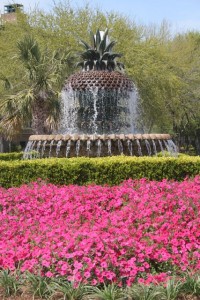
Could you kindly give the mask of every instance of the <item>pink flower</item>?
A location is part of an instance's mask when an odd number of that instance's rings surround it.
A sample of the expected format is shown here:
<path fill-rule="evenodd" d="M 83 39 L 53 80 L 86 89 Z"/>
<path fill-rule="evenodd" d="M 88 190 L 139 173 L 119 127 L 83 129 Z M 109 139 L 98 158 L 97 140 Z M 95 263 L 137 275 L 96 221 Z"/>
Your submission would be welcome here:
<path fill-rule="evenodd" d="M 87 272 L 84 272 L 84 277 L 88 279 L 91 275 L 89 271 L 85 271 Z"/>
<path fill-rule="evenodd" d="M 187 179 L 182 182 L 164 180 L 161 182 L 142 180 L 128 180 L 117 186 L 99 186 L 95 185 L 81 186 L 58 186 L 41 182 L 36 182 L 16 188 L 6 189 L 0 188 L 0 268 L 13 270 L 17 268 L 50 277 L 57 275 L 62 275 L 76 283 L 80 282 L 96 284 L 110 281 L 121 284 L 120 277 L 127 277 L 127 284 L 130 285 L 137 280 L 146 284 L 166 282 L 168 271 L 175 269 L 179 272 L 190 269 L 194 273 L 200 269 L 200 212 L 200 175 L 192 179 Z M 168 268 L 165 273 L 151 275 L 150 271 L 155 265 L 161 268 L 164 264 Z"/>
<path fill-rule="evenodd" d="M 80 270 L 83 266 L 82 263 L 80 263 L 77 261 L 74 262 L 74 267 L 76 270 Z"/>
<path fill-rule="evenodd" d="M 44 274 L 48 277 L 53 277 L 55 275 L 51 272 L 49 271 Z"/>
<path fill-rule="evenodd" d="M 104 260 L 102 263 L 101 261 L 101 267 L 106 268 L 107 268 L 107 264 Z"/>

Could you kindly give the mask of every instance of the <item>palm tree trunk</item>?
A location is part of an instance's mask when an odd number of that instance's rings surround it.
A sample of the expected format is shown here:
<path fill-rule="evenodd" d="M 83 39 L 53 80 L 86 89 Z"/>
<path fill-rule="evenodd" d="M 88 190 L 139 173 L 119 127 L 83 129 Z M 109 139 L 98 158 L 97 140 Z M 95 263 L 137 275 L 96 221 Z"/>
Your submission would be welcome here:
<path fill-rule="evenodd" d="M 39 97 L 34 101 L 34 104 L 32 108 L 32 127 L 34 134 L 39 135 L 46 134 L 48 133 L 45 124 L 45 122 L 47 118 L 47 114 L 45 102 L 45 98 Z"/>

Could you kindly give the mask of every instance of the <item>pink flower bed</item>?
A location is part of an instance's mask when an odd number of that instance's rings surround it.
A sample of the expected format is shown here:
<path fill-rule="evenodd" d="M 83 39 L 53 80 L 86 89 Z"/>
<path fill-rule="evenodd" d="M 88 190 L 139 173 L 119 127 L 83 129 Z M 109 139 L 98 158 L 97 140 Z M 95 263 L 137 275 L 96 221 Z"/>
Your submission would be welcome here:
<path fill-rule="evenodd" d="M 19 188 L 0 189 L 0 268 L 13 270 L 17 268 L 46 276 L 64 276 L 69 280 L 88 282 L 93 284 L 112 281 L 119 283 L 122 277 L 128 277 L 128 284 L 132 283 L 137 279 L 151 281 L 155 279 L 163 282 L 171 271 L 181 272 L 189 269 L 195 271 L 200 269 L 200 177 L 198 176 L 191 180 L 187 179 L 182 182 L 170 182 L 166 180 L 161 182 L 149 181 L 144 179 L 135 181 L 129 180 L 118 186 L 113 187 L 92 185 L 88 186 L 65 186 L 59 187 L 51 184 L 35 183 L 24 185 Z"/>

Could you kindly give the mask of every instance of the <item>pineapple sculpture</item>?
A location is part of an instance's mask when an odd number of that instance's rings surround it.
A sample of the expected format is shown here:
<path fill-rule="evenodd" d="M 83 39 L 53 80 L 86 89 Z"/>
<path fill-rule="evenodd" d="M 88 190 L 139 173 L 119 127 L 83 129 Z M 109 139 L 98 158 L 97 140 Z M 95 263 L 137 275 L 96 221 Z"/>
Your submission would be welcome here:
<path fill-rule="evenodd" d="M 113 52 L 113 48 L 117 42 L 108 40 L 108 29 L 101 33 L 98 29 L 96 34 L 90 33 L 91 43 L 89 44 L 81 40 L 80 42 L 85 50 L 79 54 L 81 61 L 77 63 L 77 67 L 81 67 L 82 70 L 70 76 L 66 81 L 62 90 L 61 113 L 60 127 L 58 133 L 54 135 L 38 135 L 30 136 L 25 152 L 24 158 L 31 158 L 34 149 L 37 153 L 41 147 L 40 157 L 49 157 L 53 156 L 60 157 L 89 156 L 93 157 L 124 154 L 127 155 L 151 155 L 156 153 L 165 149 L 169 150 L 176 151 L 176 147 L 170 139 L 169 134 L 135 134 L 137 131 L 137 102 L 138 94 L 134 84 L 124 73 L 124 66 L 117 60 L 121 55 Z"/>
<path fill-rule="evenodd" d="M 84 52 L 78 54 L 82 61 L 77 63 L 77 67 L 81 67 L 82 70 L 72 75 L 68 78 L 62 91 L 63 106 L 62 108 L 63 114 L 61 120 L 61 127 L 62 133 L 106 134 L 117 133 L 128 133 L 132 132 L 132 118 L 131 114 L 133 105 L 131 102 L 131 95 L 136 94 L 136 90 L 133 83 L 124 73 L 124 65 L 116 60 L 122 56 L 121 54 L 113 52 L 113 48 L 117 42 L 108 40 L 108 28 L 104 32 L 97 30 L 96 34 L 90 33 L 91 45 L 80 39 L 80 43 L 84 48 Z"/>

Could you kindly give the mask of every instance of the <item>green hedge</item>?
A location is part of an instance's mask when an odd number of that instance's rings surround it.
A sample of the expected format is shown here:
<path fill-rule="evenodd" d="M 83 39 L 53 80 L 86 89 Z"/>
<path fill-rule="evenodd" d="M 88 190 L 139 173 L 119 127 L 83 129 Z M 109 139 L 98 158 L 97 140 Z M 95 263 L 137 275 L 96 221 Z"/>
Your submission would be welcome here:
<path fill-rule="evenodd" d="M 5 161 L 20 160 L 21 160 L 23 156 L 23 152 L 13 152 L 9 153 L 0 153 L 0 161 L 3 161 L 1 160 Z"/>
<path fill-rule="evenodd" d="M 102 184 L 107 184 L 111 185 L 118 184 L 124 180 L 130 178 L 135 179 L 144 177 L 153 180 L 162 180 L 163 178 L 179 180 L 183 180 L 187 176 L 193 176 L 200 173 L 200 157 L 180 156 L 179 158 L 161 157 L 127 157 L 120 156 L 116 157 L 96 158 L 65 158 L 37 159 L 25 161 L 12 161 L 8 162 L 4 161 L 0 161 L 0 185 L 7 188 L 13 186 L 19 186 L 24 183 L 28 183 L 38 179 L 42 179 L 57 184 L 77 184 L 82 185 L 91 183 Z"/>

